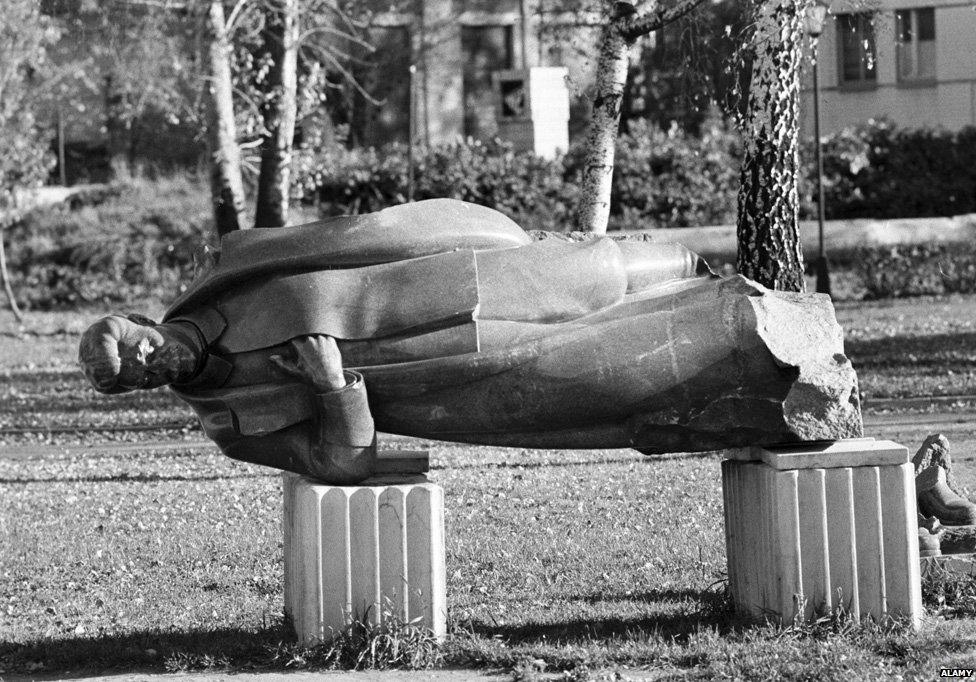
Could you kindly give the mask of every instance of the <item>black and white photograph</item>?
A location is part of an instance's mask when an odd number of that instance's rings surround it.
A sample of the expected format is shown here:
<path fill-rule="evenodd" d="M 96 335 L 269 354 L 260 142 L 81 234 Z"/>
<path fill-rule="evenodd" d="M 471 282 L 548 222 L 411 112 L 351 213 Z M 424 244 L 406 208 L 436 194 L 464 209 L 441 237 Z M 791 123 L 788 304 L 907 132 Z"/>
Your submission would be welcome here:
<path fill-rule="evenodd" d="M 0 682 L 67 680 L 110 682 L 554 682 L 696 680 L 932 680 L 976 676 L 976 0 L 0 0 Z"/>

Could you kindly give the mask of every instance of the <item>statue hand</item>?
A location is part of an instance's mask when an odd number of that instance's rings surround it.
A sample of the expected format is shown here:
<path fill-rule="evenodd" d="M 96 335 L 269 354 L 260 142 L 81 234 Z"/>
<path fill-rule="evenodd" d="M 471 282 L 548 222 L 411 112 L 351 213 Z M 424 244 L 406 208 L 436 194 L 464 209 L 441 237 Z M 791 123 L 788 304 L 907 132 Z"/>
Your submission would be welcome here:
<path fill-rule="evenodd" d="M 342 367 L 342 359 L 335 340 L 331 337 L 322 335 L 313 335 L 292 339 L 291 345 L 295 351 L 296 360 L 292 361 L 275 354 L 269 359 L 283 371 L 311 385 L 321 392 L 336 390 L 345 387 L 346 381 Z"/>

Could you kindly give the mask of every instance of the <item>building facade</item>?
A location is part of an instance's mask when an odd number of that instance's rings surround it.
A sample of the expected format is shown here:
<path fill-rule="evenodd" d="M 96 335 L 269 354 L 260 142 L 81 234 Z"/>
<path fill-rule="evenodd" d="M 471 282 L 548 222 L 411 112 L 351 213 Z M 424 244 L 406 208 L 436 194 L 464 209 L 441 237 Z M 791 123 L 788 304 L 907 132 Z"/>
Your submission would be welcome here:
<path fill-rule="evenodd" d="M 913 128 L 926 127 L 953 130 L 976 124 L 976 9 L 971 0 L 882 0 L 880 7 L 861 11 L 851 9 L 851 2 L 833 2 L 818 48 L 821 101 L 821 129 L 823 134 L 829 134 L 872 118 L 886 117 L 901 127 Z M 803 96 L 803 133 L 813 135 L 812 91 L 808 73 Z"/>
<path fill-rule="evenodd" d="M 526 117 L 556 113 L 565 128 L 569 117 L 568 87 L 560 89 L 563 78 L 550 69 L 563 67 L 568 58 L 574 75 L 581 81 L 586 79 L 584 62 L 566 54 L 547 22 L 566 18 L 548 16 L 540 11 L 539 3 L 526 0 L 426 0 L 411 5 L 412 12 L 387 12 L 376 15 L 370 33 L 377 54 L 401 55 L 392 59 L 386 57 L 374 80 L 383 91 L 383 104 L 369 104 L 365 113 L 363 141 L 371 145 L 409 138 L 412 112 L 413 137 L 433 144 L 450 142 L 463 137 L 482 139 L 504 137 L 518 127 L 505 119 L 519 118 L 520 106 L 510 106 L 521 97 Z M 514 86 L 519 71 L 525 75 L 524 92 Z M 528 97 L 530 82 L 546 84 L 533 89 L 534 97 Z M 581 37 L 587 34 L 586 25 L 574 32 Z"/>

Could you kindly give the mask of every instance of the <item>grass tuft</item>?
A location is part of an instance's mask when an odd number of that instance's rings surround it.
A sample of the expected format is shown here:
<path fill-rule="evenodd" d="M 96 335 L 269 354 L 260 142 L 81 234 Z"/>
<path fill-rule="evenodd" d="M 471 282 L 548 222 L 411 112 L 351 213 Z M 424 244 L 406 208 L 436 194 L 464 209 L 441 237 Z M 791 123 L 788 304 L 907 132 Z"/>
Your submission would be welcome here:
<path fill-rule="evenodd" d="M 164 666 L 166 671 L 172 673 L 179 672 L 183 673 L 195 671 L 207 671 L 226 670 L 232 666 L 232 660 L 225 655 L 214 655 L 207 653 L 200 653 L 184 651 L 175 651 L 165 659 Z"/>
<path fill-rule="evenodd" d="M 369 620 L 353 620 L 341 631 L 322 643 L 310 646 L 292 643 L 280 643 L 271 650 L 271 663 L 274 667 L 355 670 L 376 670 L 393 669 L 424 670 L 432 668 L 442 661 L 442 656 L 438 639 L 430 629 L 420 625 L 422 619 L 405 620 L 385 604 L 379 623 L 374 623 Z"/>
<path fill-rule="evenodd" d="M 955 572 L 936 563 L 926 571 L 922 578 L 922 592 L 923 602 L 932 614 L 947 618 L 969 618 L 976 617 L 976 577 Z"/>

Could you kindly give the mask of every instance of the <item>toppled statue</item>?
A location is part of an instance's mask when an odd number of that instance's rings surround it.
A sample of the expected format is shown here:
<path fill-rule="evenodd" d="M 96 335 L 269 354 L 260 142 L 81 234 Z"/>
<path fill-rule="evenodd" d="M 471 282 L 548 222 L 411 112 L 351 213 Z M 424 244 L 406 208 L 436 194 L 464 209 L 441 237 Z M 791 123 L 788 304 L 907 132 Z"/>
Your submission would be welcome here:
<path fill-rule="evenodd" d="M 742 277 L 718 278 L 699 257 L 680 246 L 603 238 L 574 242 L 557 239 L 535 240 L 497 211 L 453 200 L 431 200 L 302 226 L 234 232 L 223 239 L 218 262 L 173 303 L 160 325 L 138 315 L 106 317 L 92 325 L 81 340 L 80 361 L 92 385 L 104 394 L 168 386 L 197 412 L 206 433 L 232 458 L 310 475 L 332 483 L 356 483 L 377 472 L 375 430 L 451 441 L 522 447 L 585 448 L 632 447 L 649 454 L 859 437 L 862 429 L 856 375 L 843 351 L 843 338 L 827 296 L 773 292 Z"/>

